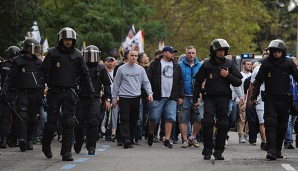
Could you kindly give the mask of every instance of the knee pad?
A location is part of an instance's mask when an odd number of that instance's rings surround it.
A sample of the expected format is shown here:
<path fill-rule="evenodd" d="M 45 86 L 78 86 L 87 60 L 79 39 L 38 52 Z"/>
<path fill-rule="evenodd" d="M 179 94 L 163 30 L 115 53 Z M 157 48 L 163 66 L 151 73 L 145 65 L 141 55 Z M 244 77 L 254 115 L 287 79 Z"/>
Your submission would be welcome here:
<path fill-rule="evenodd" d="M 93 118 L 87 121 L 87 127 L 90 128 L 94 128 L 98 127 L 99 123 L 97 119 L 95 118 Z"/>
<path fill-rule="evenodd" d="M 265 127 L 272 127 L 276 128 L 277 126 L 277 120 L 271 117 L 267 117 L 266 119 L 265 117 L 264 123 Z"/>
<path fill-rule="evenodd" d="M 19 114 L 20 118 L 18 119 L 22 118 L 24 121 L 28 122 L 29 120 L 29 118 L 26 111 L 23 111 L 19 112 Z"/>
<path fill-rule="evenodd" d="M 63 124 L 63 128 L 68 129 L 72 129 L 75 125 L 74 119 L 70 118 L 65 120 L 64 119 L 62 126 Z"/>
<path fill-rule="evenodd" d="M 210 128 L 214 127 L 215 123 L 214 119 L 212 118 L 207 118 L 202 120 L 202 125 L 206 128 Z"/>
<path fill-rule="evenodd" d="M 218 129 L 227 130 L 229 129 L 229 125 L 228 120 L 219 120 L 218 122 L 217 120 L 216 126 Z"/>

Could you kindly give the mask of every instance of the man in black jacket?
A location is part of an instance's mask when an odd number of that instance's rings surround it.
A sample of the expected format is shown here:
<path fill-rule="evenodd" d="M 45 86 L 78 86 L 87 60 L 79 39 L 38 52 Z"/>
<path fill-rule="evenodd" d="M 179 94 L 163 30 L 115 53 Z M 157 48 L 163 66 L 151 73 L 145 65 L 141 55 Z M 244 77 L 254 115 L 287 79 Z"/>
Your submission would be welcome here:
<path fill-rule="evenodd" d="M 79 89 L 79 93 L 78 93 L 80 100 L 77 107 L 76 116 L 78 122 L 75 127 L 74 131 L 75 139 L 74 149 L 76 153 L 80 153 L 84 141 L 85 129 L 86 127 L 86 139 L 87 137 L 86 147 L 88 151 L 88 155 L 95 155 L 96 142 L 99 123 L 98 118 L 99 112 L 100 94 L 103 86 L 104 88 L 104 102 L 106 110 L 110 110 L 111 96 L 111 89 L 110 87 L 111 83 L 107 74 L 107 70 L 104 68 L 101 69 L 98 62 L 100 59 L 100 51 L 97 47 L 93 45 L 89 45 L 83 52 L 83 56 L 87 66 L 89 70 L 89 72 L 94 89 L 95 93 L 94 94 L 94 100 L 90 102 L 89 97 L 89 93 L 88 88 L 84 87 L 84 83 L 80 83 Z"/>
<path fill-rule="evenodd" d="M 214 149 L 213 157 L 214 156 L 216 160 L 224 160 L 222 154 L 224 150 L 226 137 L 229 129 L 228 117 L 229 101 L 232 96 L 232 92 L 230 86 L 238 87 L 242 84 L 241 80 L 242 76 L 238 69 L 231 59 L 224 58 L 229 52 L 230 47 L 227 41 L 223 39 L 216 39 L 211 42 L 210 49 L 210 59 L 205 60 L 203 64 L 200 68 L 198 72 L 195 76 L 194 91 L 193 99 L 195 108 L 199 108 L 198 98 L 200 93 L 202 93 L 202 83 L 206 80 L 205 87 L 205 93 L 203 98 L 204 102 L 204 118 L 202 122 L 203 126 L 204 138 L 203 140 L 204 146 L 202 153 L 204 155 L 204 159 L 209 160 L 211 157 L 213 149 Z M 217 128 L 217 133 L 216 137 L 215 146 L 213 142 L 213 130 L 214 124 Z M 215 125 L 215 115 L 217 119 Z"/>
<path fill-rule="evenodd" d="M 292 75 L 296 82 L 298 81 L 298 71 L 292 59 L 286 57 L 287 51 L 284 41 L 277 39 L 271 41 L 268 47 L 270 53 L 269 56 L 261 61 L 262 64 L 254 82 L 253 83 L 253 90 L 251 98 L 252 102 L 256 101 L 258 96 L 260 92 L 260 87 L 263 82 L 265 82 L 265 91 L 263 95 L 262 99 L 264 99 L 264 118 L 265 132 L 268 145 L 268 149 L 267 153 L 266 158 L 270 160 L 276 160 L 276 158 L 283 158 L 281 151 L 284 138 L 286 132 L 289 114 L 289 95 L 290 79 L 289 75 Z"/>
<path fill-rule="evenodd" d="M 151 106 L 149 117 L 149 126 L 148 145 L 152 147 L 153 141 L 153 136 L 154 130 L 157 124 L 160 120 L 162 114 L 164 115 L 165 121 L 165 139 L 164 146 L 168 148 L 172 148 L 172 144 L 169 142 L 173 124 L 176 122 L 176 117 L 177 103 L 182 105 L 184 96 L 184 83 L 182 74 L 180 66 L 173 61 L 174 57 L 175 50 L 170 46 L 163 47 L 161 58 L 156 58 L 150 65 L 148 71 L 148 77 L 150 81 L 152 87 L 154 100 Z"/>
<path fill-rule="evenodd" d="M 65 26 L 58 34 L 58 46 L 50 49 L 43 62 L 38 73 L 38 75 L 42 82 L 41 87 L 47 83 L 48 89 L 47 97 L 48 107 L 48 114 L 47 122 L 45 123 L 44 134 L 42 141 L 42 150 L 46 157 L 51 159 L 53 155 L 50 146 L 55 131 L 60 108 L 62 109 L 62 129 L 63 127 L 62 136 L 62 146 L 60 154 L 63 161 L 73 161 L 71 150 L 72 146 L 73 133 L 75 122 L 75 116 L 76 106 L 79 98 L 75 89 L 78 83 L 83 83 L 89 95 L 91 102 L 93 99 L 94 90 L 90 78 L 88 69 L 80 51 L 75 48 L 76 42 L 76 32 L 71 28 Z"/>
<path fill-rule="evenodd" d="M 3 86 L 2 95 L 7 96 L 7 94 L 12 88 L 16 88 L 16 106 L 17 112 L 14 113 L 17 115 L 16 121 L 17 129 L 16 133 L 19 139 L 19 146 L 21 151 L 23 152 L 27 150 L 33 150 L 32 141 L 32 136 L 36 123 L 37 112 L 39 96 L 43 95 L 39 88 L 39 81 L 37 78 L 37 73 L 38 69 L 42 62 L 37 56 L 40 52 L 40 45 L 37 39 L 29 38 L 24 41 L 23 45 L 23 49 L 19 52 L 22 54 L 14 58 L 13 59 L 13 63 Z"/>

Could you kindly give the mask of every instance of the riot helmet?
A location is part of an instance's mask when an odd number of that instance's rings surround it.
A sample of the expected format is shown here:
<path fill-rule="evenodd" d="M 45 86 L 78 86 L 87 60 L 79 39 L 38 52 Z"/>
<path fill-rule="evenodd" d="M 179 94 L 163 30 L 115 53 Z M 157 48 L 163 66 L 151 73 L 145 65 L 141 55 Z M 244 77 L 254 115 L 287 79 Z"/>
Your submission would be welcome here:
<path fill-rule="evenodd" d="M 6 50 L 5 51 L 5 59 L 7 60 L 16 56 L 20 54 L 20 49 L 16 46 L 11 46 Z"/>
<path fill-rule="evenodd" d="M 281 50 L 283 52 L 283 56 L 286 56 L 287 52 L 287 49 L 284 41 L 280 39 L 274 39 L 276 40 L 272 40 L 269 45 L 268 48 L 271 55 L 272 55 L 274 50 L 277 49 Z"/>
<path fill-rule="evenodd" d="M 33 38 L 29 38 L 25 40 L 24 39 L 23 46 L 23 47 L 21 51 L 19 52 L 22 53 L 29 53 L 37 55 L 41 53 L 40 43 L 35 39 Z"/>
<path fill-rule="evenodd" d="M 230 46 L 226 40 L 224 39 L 215 39 L 211 42 L 210 49 L 210 55 L 214 55 L 215 51 L 219 49 L 224 49 L 225 51 L 225 55 L 227 55 L 229 50 L 230 50 Z"/>
<path fill-rule="evenodd" d="M 88 45 L 84 51 L 83 50 L 83 55 L 85 62 L 90 63 L 95 63 L 99 62 L 100 58 L 101 51 L 94 45 L 89 45 L 89 47 Z"/>
<path fill-rule="evenodd" d="M 65 27 L 61 29 L 58 34 L 58 44 L 63 42 L 61 41 L 64 39 L 73 39 L 73 43 L 72 47 L 74 47 L 76 43 L 76 39 L 77 35 L 75 31 L 71 28 L 69 27 Z"/>

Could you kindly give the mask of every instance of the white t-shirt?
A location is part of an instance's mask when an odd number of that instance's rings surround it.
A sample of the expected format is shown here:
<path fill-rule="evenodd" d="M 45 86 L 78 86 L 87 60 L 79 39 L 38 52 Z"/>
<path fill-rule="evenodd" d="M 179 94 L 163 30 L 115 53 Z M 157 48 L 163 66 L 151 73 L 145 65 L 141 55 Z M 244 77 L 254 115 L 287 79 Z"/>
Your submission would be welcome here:
<path fill-rule="evenodd" d="M 255 67 L 251 76 L 251 80 L 250 80 L 252 84 L 254 82 L 257 74 L 260 68 L 260 65 Z M 264 82 L 261 84 L 260 91 L 264 91 L 265 89 L 265 83 Z M 260 100 L 261 98 L 261 93 L 257 98 L 257 100 Z"/>
<path fill-rule="evenodd" d="M 172 89 L 173 81 L 173 62 L 167 62 L 162 59 L 161 60 L 161 97 L 170 97 Z"/>

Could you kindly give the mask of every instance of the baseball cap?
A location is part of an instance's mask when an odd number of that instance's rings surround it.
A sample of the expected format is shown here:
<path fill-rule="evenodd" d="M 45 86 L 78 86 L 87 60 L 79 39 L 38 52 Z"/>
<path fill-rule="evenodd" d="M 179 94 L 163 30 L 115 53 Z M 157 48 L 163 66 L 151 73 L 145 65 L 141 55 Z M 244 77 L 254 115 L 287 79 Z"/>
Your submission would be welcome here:
<path fill-rule="evenodd" d="M 112 57 L 108 57 L 104 60 L 107 61 L 113 61 L 116 60 Z"/>
<path fill-rule="evenodd" d="M 169 51 L 171 53 L 176 53 L 177 51 L 178 50 L 174 50 L 173 47 L 169 46 L 165 46 L 162 51 L 162 52 Z"/>

